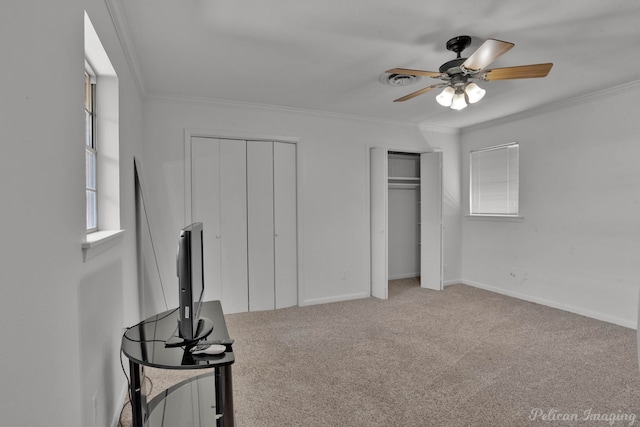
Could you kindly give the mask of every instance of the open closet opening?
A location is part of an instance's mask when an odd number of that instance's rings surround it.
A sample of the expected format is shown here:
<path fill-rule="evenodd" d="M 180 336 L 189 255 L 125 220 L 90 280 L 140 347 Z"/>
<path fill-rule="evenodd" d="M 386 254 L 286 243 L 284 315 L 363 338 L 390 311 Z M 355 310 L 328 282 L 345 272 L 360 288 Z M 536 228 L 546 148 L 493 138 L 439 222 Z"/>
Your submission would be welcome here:
<path fill-rule="evenodd" d="M 396 294 L 410 288 L 420 287 L 420 235 L 420 154 L 395 151 L 388 151 L 388 275 L 389 297 L 392 298 Z"/>
<path fill-rule="evenodd" d="M 370 221 L 371 243 L 371 296 L 386 300 L 389 296 L 389 279 L 419 277 L 418 283 L 421 288 L 442 290 L 442 153 L 434 151 L 430 152 L 415 152 L 389 149 L 385 147 L 371 147 L 369 152 L 370 170 Z"/>

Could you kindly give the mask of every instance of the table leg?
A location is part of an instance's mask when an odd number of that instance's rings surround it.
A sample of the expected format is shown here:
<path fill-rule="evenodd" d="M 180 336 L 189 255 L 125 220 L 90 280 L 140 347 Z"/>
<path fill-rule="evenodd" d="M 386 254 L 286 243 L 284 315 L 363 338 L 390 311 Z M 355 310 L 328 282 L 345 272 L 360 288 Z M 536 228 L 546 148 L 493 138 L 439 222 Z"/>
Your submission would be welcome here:
<path fill-rule="evenodd" d="M 130 393 L 132 417 L 132 427 L 144 427 L 144 420 L 146 417 L 146 397 L 143 393 L 142 386 L 143 377 L 142 373 L 143 367 L 140 365 L 130 360 L 129 362 L 130 376 Z"/>
<path fill-rule="evenodd" d="M 216 412 L 217 416 L 216 423 L 216 427 L 235 427 L 233 397 L 232 376 L 231 365 L 227 365 L 220 367 L 215 367 L 214 381 L 216 405 Z"/>

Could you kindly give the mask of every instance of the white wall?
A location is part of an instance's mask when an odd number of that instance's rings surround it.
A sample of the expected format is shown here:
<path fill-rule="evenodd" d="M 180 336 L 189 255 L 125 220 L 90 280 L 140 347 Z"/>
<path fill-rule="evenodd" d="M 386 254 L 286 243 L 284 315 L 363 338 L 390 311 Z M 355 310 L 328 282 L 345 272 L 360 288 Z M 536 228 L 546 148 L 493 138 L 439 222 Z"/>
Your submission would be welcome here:
<path fill-rule="evenodd" d="M 59 385 L 64 384 L 70 389 L 80 389 L 77 294 L 82 258 L 80 250 L 83 222 L 83 151 L 74 147 L 82 141 L 81 115 L 75 118 L 71 112 L 81 107 L 82 87 L 73 83 L 82 78 L 83 65 L 83 16 L 77 2 L 48 3 L 22 2 L 3 3 L 0 10 L 0 48 L 4 58 L 0 73 L 2 100 L 0 104 L 0 174 L 2 209 L 0 256 L 0 282 L 4 290 L 0 303 L 0 358 L 2 365 L 0 412 L 8 425 L 46 425 L 49 420 L 65 420 L 70 425 L 80 425 L 80 393 L 60 393 Z M 68 64 L 79 65 L 77 72 L 70 71 Z M 78 169 L 68 165 L 78 163 Z"/>
<path fill-rule="evenodd" d="M 161 264 L 161 274 L 170 307 L 177 304 L 174 266 L 176 233 L 187 221 L 184 217 L 184 128 L 209 130 L 213 133 L 244 135 L 248 137 L 277 136 L 299 139 L 300 197 L 301 267 L 301 304 L 312 304 L 368 296 L 370 292 L 369 208 L 368 201 L 368 146 L 390 146 L 430 150 L 430 142 L 437 139 L 439 132 L 419 130 L 415 127 L 326 115 L 230 104 L 158 99 L 148 99 L 145 105 L 145 142 L 144 151 L 146 179 L 154 184 L 149 198 L 152 209 L 151 223 Z M 457 134 L 445 133 L 445 145 L 457 146 Z M 456 264 L 460 253 L 452 255 L 451 263 Z M 460 247 L 455 241 L 447 247 Z M 343 270 L 347 270 L 347 279 L 343 278 Z"/>
<path fill-rule="evenodd" d="M 637 116 L 637 99 L 640 94 L 639 85 L 635 84 L 622 89 L 585 98 L 578 102 L 530 117 L 464 131 L 462 137 L 463 200 L 468 200 L 468 159 L 470 150 L 515 141 L 520 142 L 520 207 L 524 218 L 521 222 L 462 219 L 462 238 L 463 279 L 468 283 L 630 327 L 636 327 L 640 265 L 640 170 L 638 166 L 640 125 Z M 509 275 L 515 267 L 516 277 Z M 463 207 L 468 215 L 468 203 Z"/>
<path fill-rule="evenodd" d="M 99 402 L 97 426 L 110 426 L 119 405 L 125 381 L 118 362 L 120 331 L 125 322 L 137 319 L 135 248 L 133 228 L 133 206 L 132 153 L 141 147 L 141 105 L 119 50 L 103 0 L 64 0 L 53 2 L 31 1 L 2 2 L 0 6 L 0 50 L 4 59 L 0 71 L 0 186 L 0 224 L 2 235 L 0 246 L 0 283 L 3 287 L 0 302 L 0 373 L 0 410 L 3 424 L 27 426 L 86 426 L 92 424 L 90 403 L 95 391 Z M 81 248 L 85 233 L 83 78 L 84 62 L 83 23 L 86 7 L 120 75 L 121 123 L 120 152 L 123 171 L 120 176 L 122 213 L 121 224 L 127 231 L 121 243 L 84 264 Z"/>
<path fill-rule="evenodd" d="M 390 280 L 416 277 L 420 275 L 420 253 L 419 248 L 420 236 L 419 221 L 420 223 L 419 187 L 415 188 L 389 188 L 388 193 L 388 275 Z"/>
<path fill-rule="evenodd" d="M 6 425 L 86 426 L 92 423 L 91 399 L 96 394 L 99 406 L 97 426 L 108 426 L 118 414 L 125 383 L 118 364 L 120 328 L 140 320 L 136 265 L 132 158 L 142 154 L 151 227 L 170 306 L 176 304 L 174 259 L 177 230 L 184 224 L 184 185 L 183 136 L 185 127 L 258 135 L 295 137 L 300 139 L 302 264 L 302 301 L 309 304 L 369 295 L 368 146 L 426 149 L 440 146 L 444 153 L 445 281 L 454 282 L 461 277 L 471 283 L 634 327 L 637 318 L 640 192 L 638 125 L 635 103 L 640 90 L 622 91 L 585 103 L 510 123 L 465 131 L 461 151 L 457 133 L 330 116 L 244 106 L 151 100 L 143 107 L 104 0 L 64 0 L 53 2 L 26 0 L 0 3 L 0 50 L 4 55 L 0 74 L 0 225 L 3 237 L 0 244 L 1 322 L 0 412 Z M 126 231 L 121 243 L 84 263 L 80 246 L 84 236 L 84 170 L 82 101 L 83 12 L 86 8 L 120 78 L 120 179 L 121 225 Z M 470 149 L 515 140 L 521 142 L 522 204 L 523 222 L 473 221 L 460 217 L 461 201 L 468 198 L 467 156 Z M 508 275 L 515 266 L 517 281 Z M 523 271 L 528 271 L 528 279 L 522 283 Z"/>
<path fill-rule="evenodd" d="M 82 265 L 82 273 L 78 289 L 82 399 L 80 405 L 83 426 L 91 426 L 93 421 L 93 397 L 97 396 L 98 408 L 97 427 L 113 426 L 124 400 L 126 381 L 120 365 L 120 344 L 123 327 L 142 321 L 140 310 L 136 248 L 136 235 L 133 158 L 142 156 L 142 102 L 116 32 L 107 3 L 103 0 L 84 0 L 84 7 L 118 76 L 119 115 L 120 211 L 120 228 L 126 230 L 122 242 L 91 259 Z"/>

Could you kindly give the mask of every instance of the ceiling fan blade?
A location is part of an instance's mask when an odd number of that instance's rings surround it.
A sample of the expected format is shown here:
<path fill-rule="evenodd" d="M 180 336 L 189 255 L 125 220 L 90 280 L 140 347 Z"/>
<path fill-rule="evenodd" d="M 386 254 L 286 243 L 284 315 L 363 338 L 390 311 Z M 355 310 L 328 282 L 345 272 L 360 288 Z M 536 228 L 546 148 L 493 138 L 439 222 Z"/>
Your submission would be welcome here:
<path fill-rule="evenodd" d="M 488 81 L 497 80 L 532 78 L 546 77 L 553 65 L 552 63 L 545 63 L 541 64 L 537 64 L 500 68 L 487 70 L 484 74 L 483 79 Z"/>
<path fill-rule="evenodd" d="M 423 94 L 428 92 L 436 88 L 442 87 L 446 85 L 446 83 L 441 83 L 443 84 L 438 84 L 427 87 L 411 93 L 395 100 L 392 102 L 402 102 Z"/>
<path fill-rule="evenodd" d="M 396 68 L 385 71 L 386 73 L 393 74 L 401 74 L 417 76 L 430 77 L 439 77 L 443 73 L 429 71 L 400 68 Z"/>
<path fill-rule="evenodd" d="M 466 71 L 472 73 L 476 73 L 483 69 L 513 47 L 513 43 L 492 39 L 487 39 L 480 47 L 467 58 L 461 66 Z"/>

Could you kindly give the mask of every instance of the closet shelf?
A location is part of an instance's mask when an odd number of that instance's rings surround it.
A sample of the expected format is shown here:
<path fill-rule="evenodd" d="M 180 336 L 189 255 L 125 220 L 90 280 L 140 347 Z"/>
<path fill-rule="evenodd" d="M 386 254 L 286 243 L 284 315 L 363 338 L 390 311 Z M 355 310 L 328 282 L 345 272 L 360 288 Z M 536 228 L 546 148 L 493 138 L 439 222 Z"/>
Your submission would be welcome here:
<path fill-rule="evenodd" d="M 388 178 L 389 182 L 395 181 L 410 182 L 420 182 L 420 177 L 407 177 L 393 176 L 389 176 Z"/>
<path fill-rule="evenodd" d="M 419 188 L 420 184 L 420 177 L 398 177 L 394 176 L 392 177 L 388 177 L 388 184 L 389 188 Z"/>
<path fill-rule="evenodd" d="M 399 182 L 397 183 L 391 182 L 388 183 L 388 188 L 409 189 L 419 189 L 421 184 L 417 183 L 405 183 Z"/>

